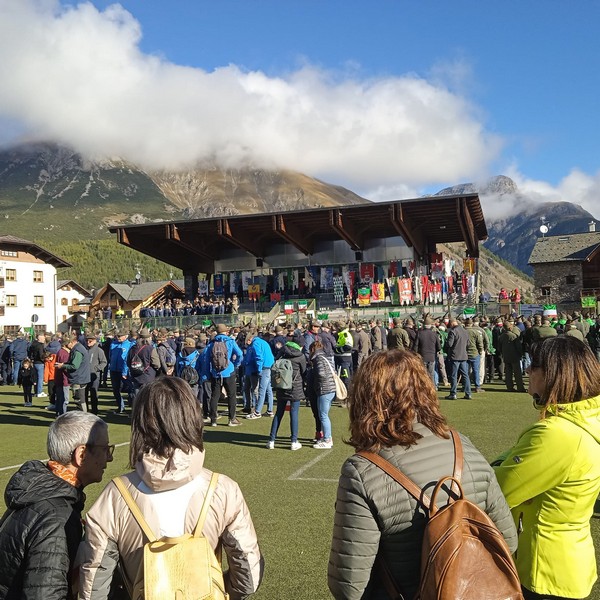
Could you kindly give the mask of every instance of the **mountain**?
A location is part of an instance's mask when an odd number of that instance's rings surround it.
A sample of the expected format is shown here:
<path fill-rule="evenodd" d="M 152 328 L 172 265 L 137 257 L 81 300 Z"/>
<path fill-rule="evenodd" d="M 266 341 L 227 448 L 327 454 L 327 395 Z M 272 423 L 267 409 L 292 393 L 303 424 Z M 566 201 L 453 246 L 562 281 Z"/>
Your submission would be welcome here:
<path fill-rule="evenodd" d="M 148 172 L 119 159 L 88 161 L 73 150 L 55 144 L 41 143 L 21 146 L 0 152 L 0 215 L 4 217 L 3 228 L 12 234 L 41 241 L 50 240 L 106 239 L 111 237 L 106 228 L 111 225 L 152 222 L 168 220 L 209 217 L 360 203 L 367 201 L 345 188 L 328 184 L 293 171 L 268 171 L 260 169 L 222 169 L 212 165 L 204 165 L 192 170 L 177 172 Z"/>
<path fill-rule="evenodd" d="M 480 186 L 470 183 L 461 184 L 441 190 L 435 195 L 442 195 L 479 192 L 484 211 L 489 237 L 483 246 L 530 276 L 533 272 L 532 268 L 527 264 L 533 248 L 540 234 L 539 228 L 543 221 L 549 228 L 548 235 L 556 235 L 588 232 L 589 221 L 599 221 L 593 215 L 578 205 L 570 202 L 541 202 L 520 191 L 513 180 L 505 176 L 497 176 Z"/>

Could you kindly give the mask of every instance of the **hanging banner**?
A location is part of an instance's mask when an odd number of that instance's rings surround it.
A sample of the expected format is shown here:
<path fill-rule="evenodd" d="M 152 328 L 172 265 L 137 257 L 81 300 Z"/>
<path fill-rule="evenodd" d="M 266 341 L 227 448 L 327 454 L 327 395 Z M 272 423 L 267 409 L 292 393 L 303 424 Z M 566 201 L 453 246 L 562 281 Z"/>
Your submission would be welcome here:
<path fill-rule="evenodd" d="M 203 296 L 207 296 L 209 293 L 209 284 L 208 280 L 200 280 L 198 283 L 198 289 L 199 295 Z"/>
<path fill-rule="evenodd" d="M 248 296 L 251 301 L 259 301 L 260 297 L 260 284 L 249 284 L 248 287 Z"/>
<path fill-rule="evenodd" d="M 391 303 L 397 305 L 400 303 L 400 297 L 397 282 L 397 277 L 391 277 L 386 279 L 386 283 L 387 285 Z"/>
<path fill-rule="evenodd" d="M 338 302 L 343 302 L 344 298 L 344 286 L 343 279 L 341 276 L 333 277 L 334 301 Z"/>
<path fill-rule="evenodd" d="M 251 282 L 252 284 L 252 272 L 248 271 L 244 271 L 243 273 L 242 271 L 242 287 L 243 291 L 248 291 L 248 287 Z"/>
<path fill-rule="evenodd" d="M 238 288 L 238 273 L 234 272 L 233 271 L 230 275 L 229 286 L 230 294 L 237 294 Z"/>
<path fill-rule="evenodd" d="M 293 302 L 285 302 L 284 307 L 284 313 L 287 315 L 293 314 L 294 310 L 294 306 Z"/>
<path fill-rule="evenodd" d="M 370 288 L 366 287 L 360 287 L 358 290 L 358 306 L 369 306 L 371 302 L 371 292 Z"/>
<path fill-rule="evenodd" d="M 543 305 L 543 315 L 546 316 L 557 316 L 557 309 L 555 304 L 545 304 L 547 305 Z"/>
<path fill-rule="evenodd" d="M 385 296 L 384 285 L 379 283 L 373 283 L 371 286 L 371 302 L 374 303 L 382 302 L 385 300 Z"/>
<path fill-rule="evenodd" d="M 214 277 L 214 291 L 215 295 L 220 296 L 224 295 L 223 280 L 223 274 L 215 274 Z"/>
<path fill-rule="evenodd" d="M 396 261 L 391 261 L 389 267 L 388 271 L 389 277 L 396 277 L 398 274 L 398 262 Z"/>
<path fill-rule="evenodd" d="M 305 267 L 304 282 L 305 286 L 311 293 L 313 289 L 316 285 L 316 272 L 314 267 Z"/>
<path fill-rule="evenodd" d="M 586 297 L 581 297 L 581 304 L 582 308 L 596 308 L 597 301 L 595 296 L 584 296 Z"/>
<path fill-rule="evenodd" d="M 308 305 L 308 301 L 306 300 L 298 300 L 297 303 L 298 307 L 298 311 L 305 312 L 307 309 Z"/>
<path fill-rule="evenodd" d="M 292 277 L 293 285 L 292 284 L 293 289 L 298 289 L 299 287 L 299 273 L 298 269 L 293 269 L 292 273 Z"/>
<path fill-rule="evenodd" d="M 321 267 L 321 275 L 320 288 L 323 290 L 331 290 L 334 286 L 333 267 Z"/>
<path fill-rule="evenodd" d="M 361 284 L 366 284 L 370 285 L 374 280 L 374 264 L 370 263 L 360 263 L 360 280 Z"/>

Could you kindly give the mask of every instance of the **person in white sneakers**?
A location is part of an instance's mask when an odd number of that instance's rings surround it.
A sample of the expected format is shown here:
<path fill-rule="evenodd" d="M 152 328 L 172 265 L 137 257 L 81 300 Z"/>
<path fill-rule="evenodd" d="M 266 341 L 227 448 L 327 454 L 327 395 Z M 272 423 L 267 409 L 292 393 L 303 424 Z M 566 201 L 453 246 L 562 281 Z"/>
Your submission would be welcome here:
<path fill-rule="evenodd" d="M 317 400 L 317 409 L 322 431 L 323 437 L 312 446 L 316 449 L 329 449 L 333 447 L 332 430 L 329 415 L 329 411 L 332 403 L 335 397 L 336 388 L 333 370 L 323 351 L 323 346 L 321 342 L 317 340 L 310 345 L 310 359 L 312 364 L 310 385 L 311 385 Z"/>
<path fill-rule="evenodd" d="M 274 449 L 277 433 L 285 412 L 287 403 L 290 402 L 290 418 L 291 450 L 298 450 L 303 446 L 298 442 L 299 414 L 300 401 L 304 399 L 303 379 L 307 369 L 306 359 L 302 349 L 303 338 L 299 335 L 283 346 L 277 354 L 276 359 L 275 370 L 279 365 L 278 360 L 288 360 L 292 368 L 290 389 L 286 389 L 287 383 L 275 381 L 275 390 L 277 405 L 271 428 L 269 440 L 267 444 L 267 449 Z"/>

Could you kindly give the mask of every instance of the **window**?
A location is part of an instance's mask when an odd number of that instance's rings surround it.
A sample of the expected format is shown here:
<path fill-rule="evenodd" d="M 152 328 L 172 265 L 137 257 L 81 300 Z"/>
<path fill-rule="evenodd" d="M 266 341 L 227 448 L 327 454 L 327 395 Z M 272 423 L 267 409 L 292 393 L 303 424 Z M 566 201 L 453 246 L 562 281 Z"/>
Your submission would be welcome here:
<path fill-rule="evenodd" d="M 11 307 L 16 307 L 17 305 L 17 296 L 15 295 L 6 295 L 6 306 Z"/>
<path fill-rule="evenodd" d="M 575 285 L 576 283 L 576 277 L 573 275 L 567 275 L 566 278 L 566 284 L 569 285 Z"/>
<path fill-rule="evenodd" d="M 544 296 L 550 296 L 551 294 L 551 288 L 549 287 L 542 287 L 541 290 L 541 295 Z"/>
<path fill-rule="evenodd" d="M 42 283 L 43 281 L 43 271 L 33 271 L 33 281 Z"/>
<path fill-rule="evenodd" d="M 73 298 L 72 301 L 72 305 L 73 307 L 78 306 L 79 302 L 80 301 L 76 298 Z"/>
<path fill-rule="evenodd" d="M 2 250 L 0 253 L 1 256 L 12 257 L 18 258 L 18 252 L 16 251 L 12 251 Z"/>
<path fill-rule="evenodd" d="M 68 306 L 68 299 L 66 298 L 61 298 L 61 306 Z"/>
<path fill-rule="evenodd" d="M 20 329 L 20 325 L 5 325 L 4 328 L 4 334 L 6 335 L 15 336 L 18 332 Z"/>
<path fill-rule="evenodd" d="M 34 300 L 33 303 L 34 307 L 36 307 L 40 308 L 44 306 L 44 297 L 42 296 L 34 296 Z"/>
<path fill-rule="evenodd" d="M 17 274 L 16 269 L 6 269 L 6 273 L 5 277 L 6 281 L 17 281 Z"/>

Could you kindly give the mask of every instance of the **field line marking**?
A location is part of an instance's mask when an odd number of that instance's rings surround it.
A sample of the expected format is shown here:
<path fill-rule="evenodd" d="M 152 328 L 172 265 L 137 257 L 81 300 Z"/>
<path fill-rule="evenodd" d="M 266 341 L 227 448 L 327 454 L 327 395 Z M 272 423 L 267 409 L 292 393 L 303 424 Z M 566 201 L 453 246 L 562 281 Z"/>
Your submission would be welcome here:
<path fill-rule="evenodd" d="M 325 457 L 325 456 L 331 452 L 324 452 L 313 459 L 307 463 L 288 477 L 288 480 L 297 480 L 301 479 L 301 475 Z"/>
<path fill-rule="evenodd" d="M 12 470 L 20 468 L 24 463 L 4 467 L 0 467 L 0 471 Z M 115 444 L 115 447 L 120 447 L 125 446 L 130 444 L 130 442 L 122 442 L 124 443 Z M 44 463 L 48 461 L 48 459 L 37 459 Z"/>

